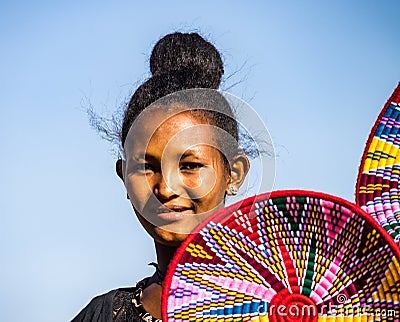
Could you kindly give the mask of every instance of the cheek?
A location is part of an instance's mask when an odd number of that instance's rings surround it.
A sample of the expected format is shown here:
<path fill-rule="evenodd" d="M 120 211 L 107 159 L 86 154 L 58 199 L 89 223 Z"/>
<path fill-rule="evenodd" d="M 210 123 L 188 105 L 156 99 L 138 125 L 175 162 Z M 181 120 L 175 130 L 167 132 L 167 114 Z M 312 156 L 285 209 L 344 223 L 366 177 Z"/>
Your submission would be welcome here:
<path fill-rule="evenodd" d="M 133 176 L 128 176 L 125 185 L 128 194 L 131 202 L 133 206 L 137 209 L 142 210 L 147 201 L 151 197 L 152 192 L 149 186 L 149 182 L 145 176 L 137 176 L 131 175 Z"/>
<path fill-rule="evenodd" d="M 214 199 L 218 203 L 222 201 L 225 194 L 225 190 L 227 185 L 225 175 L 223 171 L 219 171 L 219 169 L 209 168 L 205 168 L 200 170 L 196 176 L 186 177 L 183 181 L 189 192 L 192 199 L 198 199 L 196 200 L 207 199 L 205 200 Z"/>
<path fill-rule="evenodd" d="M 212 190 L 216 183 L 217 175 L 214 169 L 207 167 L 208 168 L 203 168 L 194 174 L 182 175 L 182 181 L 186 188 L 190 190 L 194 194 L 203 194 L 203 195 L 207 194 Z"/>

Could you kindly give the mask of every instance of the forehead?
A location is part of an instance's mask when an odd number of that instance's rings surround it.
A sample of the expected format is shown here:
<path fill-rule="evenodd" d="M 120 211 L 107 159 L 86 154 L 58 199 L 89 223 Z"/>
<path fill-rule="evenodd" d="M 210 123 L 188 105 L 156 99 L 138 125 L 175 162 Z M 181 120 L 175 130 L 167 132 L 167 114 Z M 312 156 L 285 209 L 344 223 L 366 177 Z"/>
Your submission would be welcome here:
<path fill-rule="evenodd" d="M 216 128 L 208 122 L 206 117 L 200 113 L 194 113 L 190 110 L 183 111 L 179 108 L 161 106 L 158 108 L 153 108 L 141 114 L 131 127 L 129 131 L 125 142 L 124 149 L 126 153 L 139 149 L 145 149 L 151 145 L 159 148 L 163 148 L 167 145 L 172 145 L 176 144 L 187 148 L 191 146 L 204 144 L 209 145 L 215 145 Z"/>

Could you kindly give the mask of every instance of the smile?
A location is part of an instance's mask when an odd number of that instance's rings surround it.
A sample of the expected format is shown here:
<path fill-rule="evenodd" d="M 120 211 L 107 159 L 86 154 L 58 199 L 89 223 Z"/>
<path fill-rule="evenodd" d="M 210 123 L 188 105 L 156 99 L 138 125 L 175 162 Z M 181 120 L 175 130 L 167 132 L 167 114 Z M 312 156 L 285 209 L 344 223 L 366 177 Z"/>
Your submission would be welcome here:
<path fill-rule="evenodd" d="M 157 217 L 163 220 L 168 221 L 177 221 L 189 215 L 195 214 L 194 213 L 194 211 L 192 207 L 188 207 L 176 205 L 172 205 L 170 206 L 162 206 L 156 209 L 156 211 Z"/>

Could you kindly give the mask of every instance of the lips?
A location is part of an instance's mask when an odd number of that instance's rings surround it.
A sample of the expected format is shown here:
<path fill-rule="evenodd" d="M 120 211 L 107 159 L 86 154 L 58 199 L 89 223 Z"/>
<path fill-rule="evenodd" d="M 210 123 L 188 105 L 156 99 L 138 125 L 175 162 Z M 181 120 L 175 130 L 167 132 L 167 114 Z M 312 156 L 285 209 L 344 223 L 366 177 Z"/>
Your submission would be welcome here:
<path fill-rule="evenodd" d="M 189 215 L 194 214 L 193 208 L 181 205 L 163 205 L 156 209 L 155 213 L 156 213 L 158 218 L 159 218 L 166 221 L 177 221 Z"/>

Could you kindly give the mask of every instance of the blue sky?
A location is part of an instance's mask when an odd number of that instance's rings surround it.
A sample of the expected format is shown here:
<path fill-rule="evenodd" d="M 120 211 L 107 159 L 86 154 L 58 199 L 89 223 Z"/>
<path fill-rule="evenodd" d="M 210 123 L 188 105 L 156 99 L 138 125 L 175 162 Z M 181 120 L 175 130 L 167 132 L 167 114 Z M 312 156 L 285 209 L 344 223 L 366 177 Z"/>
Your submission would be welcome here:
<path fill-rule="evenodd" d="M 231 1 L 173 2 L 93 1 L 39 1 L 3 1 L 0 5 L 0 37 L 2 44 L 0 55 L 0 89 L 0 145 L 3 156 L 0 160 L 0 225 L 1 269 L 0 307 L 3 321 L 68 321 L 95 295 L 117 287 L 134 285 L 137 280 L 152 273 L 147 263 L 155 260 L 152 242 L 135 219 L 122 184 L 114 173 L 115 158 L 108 143 L 101 140 L 89 125 L 84 109 L 88 98 L 100 113 L 110 113 L 122 104 L 139 83 L 149 75 L 148 59 L 152 46 L 162 36 L 170 32 L 198 30 L 216 44 L 224 56 L 226 76 L 238 71 L 232 80 L 224 84 L 225 88 L 236 81 L 243 80 L 229 91 L 248 101 L 263 119 L 273 138 L 277 154 L 275 189 L 310 189 L 334 194 L 352 201 L 358 166 L 368 134 L 380 110 L 400 79 L 400 52 L 398 15 L 400 7 L 399 1 Z"/>

